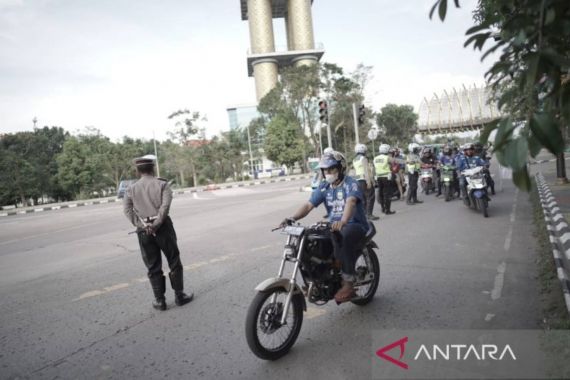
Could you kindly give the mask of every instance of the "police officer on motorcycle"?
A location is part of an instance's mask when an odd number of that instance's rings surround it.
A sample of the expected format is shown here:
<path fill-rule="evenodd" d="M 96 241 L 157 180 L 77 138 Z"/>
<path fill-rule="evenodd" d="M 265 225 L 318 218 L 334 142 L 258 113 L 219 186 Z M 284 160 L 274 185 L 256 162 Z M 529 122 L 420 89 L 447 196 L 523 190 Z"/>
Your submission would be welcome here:
<path fill-rule="evenodd" d="M 364 196 L 364 206 L 367 216 L 371 220 L 379 220 L 378 216 L 373 215 L 373 210 L 375 199 L 375 189 L 373 181 L 371 177 L 370 169 L 368 159 L 366 156 L 366 145 L 362 144 L 357 144 L 355 147 L 355 151 L 356 155 L 353 161 L 353 166 L 355 173 L 355 179 L 357 179 L 359 187 Z"/>
<path fill-rule="evenodd" d="M 356 294 L 353 286 L 355 279 L 355 266 L 358 253 L 356 249 L 359 243 L 364 239 L 369 227 L 364 208 L 364 196 L 360 190 L 357 181 L 346 174 L 347 165 L 344 156 L 339 152 L 335 151 L 322 156 L 319 166 L 323 173 L 325 180 L 311 195 L 309 201 L 299 208 L 291 218 L 286 218 L 279 226 L 285 227 L 291 219 L 295 221 L 302 219 L 323 202 L 327 210 L 332 232 L 339 232 L 342 237 L 340 244 L 333 239 L 335 246 L 334 252 L 337 259 L 341 261 L 341 273 L 343 281 L 342 286 L 335 295 L 335 300 L 339 303 L 350 301 Z"/>

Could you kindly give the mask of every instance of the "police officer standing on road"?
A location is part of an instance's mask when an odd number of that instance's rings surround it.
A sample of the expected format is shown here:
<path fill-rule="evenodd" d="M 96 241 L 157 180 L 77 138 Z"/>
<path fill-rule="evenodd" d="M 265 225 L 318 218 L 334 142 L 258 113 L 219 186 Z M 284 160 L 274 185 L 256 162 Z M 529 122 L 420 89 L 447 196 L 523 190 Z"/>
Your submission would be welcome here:
<path fill-rule="evenodd" d="M 389 156 L 390 146 L 387 144 L 381 144 L 379 148 L 379 155 L 374 158 L 375 176 L 378 184 L 379 192 L 379 203 L 381 204 L 382 210 L 386 215 L 391 215 L 396 213 L 391 210 L 391 198 L 393 193 L 393 189 L 395 185 L 394 181 L 392 179 L 392 174 L 390 166 L 391 163 L 395 162 L 395 159 Z"/>
<path fill-rule="evenodd" d="M 419 169 L 420 159 L 418 155 L 420 150 L 420 146 L 416 143 L 412 143 L 408 145 L 409 153 L 407 156 L 406 167 L 408 171 L 408 184 L 407 205 L 413 205 L 418 203 L 422 203 L 424 202 L 417 199 L 417 187 L 419 175 Z"/>
<path fill-rule="evenodd" d="M 179 306 L 186 304 L 192 300 L 194 294 L 186 295 L 183 290 L 183 268 L 180 258 L 176 235 L 169 213 L 170 206 L 172 201 L 172 191 L 166 180 L 154 177 L 154 168 L 156 159 L 155 155 L 147 155 L 133 160 L 140 180 L 128 187 L 123 202 L 124 213 L 131 223 L 135 226 L 143 260 L 148 270 L 148 275 L 155 298 L 153 308 L 160 310 L 166 310 L 165 292 L 166 288 L 165 278 L 162 269 L 161 251 L 163 252 L 168 262 L 170 270 L 169 276 L 171 285 L 175 293 L 175 303 Z"/>
<path fill-rule="evenodd" d="M 356 178 L 360 190 L 364 197 L 364 208 L 367 213 L 367 218 L 370 220 L 377 220 L 380 218 L 372 214 L 375 200 L 375 190 L 366 153 L 367 147 L 363 144 L 357 144 L 355 147 L 355 151 L 356 155 L 353 161 L 353 165 L 355 173 L 355 180 Z"/>

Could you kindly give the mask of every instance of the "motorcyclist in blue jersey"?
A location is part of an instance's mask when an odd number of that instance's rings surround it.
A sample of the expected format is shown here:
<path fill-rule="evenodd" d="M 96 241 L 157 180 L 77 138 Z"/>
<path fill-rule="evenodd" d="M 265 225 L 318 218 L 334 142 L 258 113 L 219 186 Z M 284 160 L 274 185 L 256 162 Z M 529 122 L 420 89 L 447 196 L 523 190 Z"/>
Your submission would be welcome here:
<path fill-rule="evenodd" d="M 484 171 L 486 182 L 491 190 L 491 194 L 495 196 L 495 184 L 493 179 L 490 173 L 490 163 L 491 157 L 486 155 L 487 153 L 483 146 L 480 142 L 474 144 L 475 155 L 479 157 L 484 163 L 484 167 L 485 167 Z"/>
<path fill-rule="evenodd" d="M 323 202 L 327 211 L 332 231 L 338 231 L 342 237 L 339 242 L 333 241 L 335 245 L 334 253 L 337 259 L 341 261 L 341 273 L 343 281 L 342 287 L 335 295 L 335 299 L 338 303 L 350 301 L 355 295 L 353 284 L 355 280 L 355 266 L 358 253 L 356 249 L 358 245 L 364 238 L 369 227 L 364 208 L 364 197 L 355 179 L 345 174 L 347 167 L 346 160 L 341 153 L 335 151 L 322 156 L 319 166 L 325 179 L 312 193 L 310 199 L 296 211 L 293 216 L 284 220 L 280 226 L 284 227 L 291 219 L 295 221 L 303 218 Z"/>
<path fill-rule="evenodd" d="M 458 163 L 458 171 L 461 172 L 467 169 L 474 168 L 480 166 L 484 166 L 485 162 L 478 156 L 475 155 L 474 144 L 468 143 L 463 146 L 463 150 L 464 154 L 460 159 Z M 464 199 L 467 197 L 466 184 L 465 176 L 461 174 L 459 179 L 462 194 Z"/>

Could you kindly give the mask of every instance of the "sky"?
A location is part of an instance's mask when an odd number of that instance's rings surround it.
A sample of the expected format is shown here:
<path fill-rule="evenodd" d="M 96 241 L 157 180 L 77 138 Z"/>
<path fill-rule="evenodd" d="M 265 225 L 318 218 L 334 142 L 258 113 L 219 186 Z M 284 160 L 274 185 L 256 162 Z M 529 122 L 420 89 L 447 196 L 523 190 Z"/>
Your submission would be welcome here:
<path fill-rule="evenodd" d="M 37 126 L 59 126 L 73 133 L 93 126 L 116 142 L 126 135 L 136 138 L 163 140 L 174 126 L 168 115 L 179 109 L 198 111 L 209 119 L 204 124 L 208 137 L 230 128 L 226 109 L 231 106 L 256 104 L 254 80 L 247 76 L 246 56 L 249 45 L 248 23 L 240 18 L 240 0 L 0 0 L 0 134 L 33 130 L 33 119 L 37 117 Z M 373 67 L 373 78 L 366 90 L 366 104 L 376 111 L 388 103 L 413 105 L 417 111 L 422 99 L 455 87 L 481 85 L 492 59 L 480 62 L 480 53 L 463 47 L 465 31 L 472 25 L 472 11 L 477 0 L 461 0 L 461 9 L 449 8 L 446 21 L 429 20 L 428 13 L 435 0 L 314 0 L 312 8 L 315 42 L 323 44 L 325 51 L 322 61 L 338 64 L 348 73 L 360 63 Z M 286 45 L 283 19 L 275 19 L 274 26 L 276 45 Z"/>

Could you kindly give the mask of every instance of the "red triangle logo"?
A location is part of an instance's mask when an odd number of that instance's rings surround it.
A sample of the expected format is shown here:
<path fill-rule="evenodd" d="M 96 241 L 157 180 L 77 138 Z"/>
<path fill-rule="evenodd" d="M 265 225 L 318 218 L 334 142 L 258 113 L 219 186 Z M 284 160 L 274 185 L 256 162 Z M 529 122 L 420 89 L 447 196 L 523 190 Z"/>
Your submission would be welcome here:
<path fill-rule="evenodd" d="M 377 356 L 394 364 L 404 369 L 408 369 L 408 365 L 401 360 L 405 352 L 405 345 L 408 341 L 408 337 L 405 337 L 388 345 L 379 349 L 376 353 Z M 398 346 L 400 347 L 400 355 L 398 359 L 393 358 L 385 353 Z"/>

